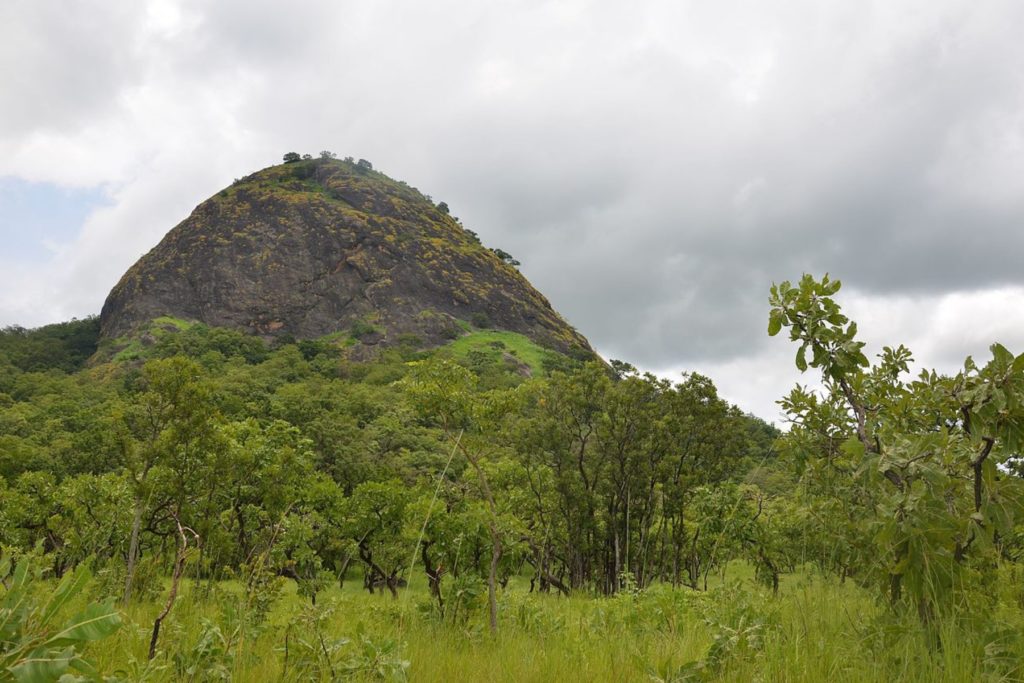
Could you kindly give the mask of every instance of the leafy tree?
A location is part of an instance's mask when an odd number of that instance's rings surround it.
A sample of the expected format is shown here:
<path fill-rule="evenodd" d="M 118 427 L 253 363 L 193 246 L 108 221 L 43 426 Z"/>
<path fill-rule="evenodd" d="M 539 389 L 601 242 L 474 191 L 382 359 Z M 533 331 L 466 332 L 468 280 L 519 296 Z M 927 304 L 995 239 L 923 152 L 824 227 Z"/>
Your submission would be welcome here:
<path fill-rule="evenodd" d="M 503 262 L 509 265 L 514 266 L 519 266 L 522 264 L 507 252 L 499 248 L 493 248 L 491 251 Z"/>
<path fill-rule="evenodd" d="M 25 372 L 33 372 L 57 369 L 69 373 L 79 370 L 97 350 L 99 334 L 99 318 L 94 315 L 81 320 L 75 319 L 68 322 L 53 324 L 30 330 L 15 326 L 0 329 L 0 355 L 13 367 Z"/>
<path fill-rule="evenodd" d="M 609 362 L 613 372 L 618 379 L 622 379 L 630 375 L 636 375 L 638 372 L 636 367 L 629 363 L 615 359 L 611 359 Z"/>
<path fill-rule="evenodd" d="M 298 429 L 281 421 L 275 421 L 263 426 L 253 419 L 228 424 L 223 427 L 223 434 L 228 443 L 226 457 L 229 465 L 222 474 L 223 478 L 216 501 L 220 510 L 216 517 L 218 534 L 207 532 L 208 544 L 221 549 L 218 559 L 241 565 L 259 549 L 270 544 L 269 536 L 297 502 L 302 499 L 304 488 L 310 484 L 313 473 L 309 445 L 302 437 Z M 234 548 L 234 556 L 228 553 Z"/>
<path fill-rule="evenodd" d="M 371 593 L 376 586 L 386 587 L 396 598 L 401 572 L 405 562 L 409 561 L 408 550 L 410 546 L 403 533 L 406 527 L 406 509 L 410 499 L 410 491 L 400 481 L 384 482 L 367 482 L 357 487 L 347 502 L 347 534 L 354 545 L 359 558 L 367 567 L 366 586 Z"/>
<path fill-rule="evenodd" d="M 67 566 L 76 566 L 92 558 L 97 562 L 120 561 L 126 554 L 125 542 L 130 533 L 131 511 L 131 495 L 128 483 L 122 475 L 110 472 L 102 475 L 84 474 L 64 479 L 58 487 L 55 498 L 51 505 L 48 525 L 54 538 L 60 538 L 60 546 L 56 554 L 55 565 L 61 569 Z"/>
<path fill-rule="evenodd" d="M 211 456 L 217 447 L 216 416 L 212 406 L 210 387 L 201 378 L 201 370 L 195 362 L 181 357 L 149 361 L 142 368 L 142 390 L 134 404 L 125 408 L 124 417 L 125 429 L 122 435 L 123 458 L 133 495 L 133 515 L 128 553 L 124 597 L 126 603 L 130 600 L 135 568 L 138 557 L 144 516 L 148 510 L 161 509 L 180 517 L 190 495 L 205 490 L 200 486 L 204 468 L 217 462 Z M 213 485 L 217 478 L 211 478 L 206 483 Z"/>
<path fill-rule="evenodd" d="M 856 323 L 849 321 L 833 298 L 841 286 L 839 281 L 805 275 L 796 285 L 786 282 L 771 287 L 769 335 L 788 328 L 791 340 L 799 344 L 796 360 L 798 369 L 817 368 L 826 391 L 822 399 L 798 386 L 780 403 L 790 415 L 793 427 L 783 444 L 820 495 L 839 495 L 855 512 L 844 527 L 854 547 L 864 548 L 857 572 L 884 589 L 893 605 L 909 600 L 924 623 L 931 622 L 937 610 L 955 606 L 993 572 L 1004 539 L 1011 535 L 1024 507 L 1023 483 L 1002 470 L 1020 450 L 1024 433 L 1024 355 L 1015 356 L 998 344 L 991 346 L 992 359 L 982 367 L 968 357 L 962 371 L 951 377 L 923 370 L 914 382 L 902 379 L 912 359 L 906 347 L 884 348 L 877 363 L 871 366 L 858 339 Z"/>
<path fill-rule="evenodd" d="M 492 634 L 497 633 L 498 625 L 497 595 L 498 569 L 504 550 L 502 519 L 484 465 L 486 458 L 495 455 L 496 436 L 502 431 L 503 420 L 509 413 L 514 397 L 510 392 L 492 391 L 485 395 L 474 395 L 474 376 L 467 369 L 446 360 L 421 363 L 411 375 L 406 385 L 412 403 L 422 415 L 437 421 L 456 450 L 469 462 L 476 475 L 480 495 L 487 507 L 489 513 L 487 523 L 491 545 L 491 558 L 488 568 L 489 623 Z"/>
<path fill-rule="evenodd" d="M 288 152 L 283 157 L 284 164 L 293 163 L 297 162 L 301 160 L 301 155 L 295 152 Z"/>

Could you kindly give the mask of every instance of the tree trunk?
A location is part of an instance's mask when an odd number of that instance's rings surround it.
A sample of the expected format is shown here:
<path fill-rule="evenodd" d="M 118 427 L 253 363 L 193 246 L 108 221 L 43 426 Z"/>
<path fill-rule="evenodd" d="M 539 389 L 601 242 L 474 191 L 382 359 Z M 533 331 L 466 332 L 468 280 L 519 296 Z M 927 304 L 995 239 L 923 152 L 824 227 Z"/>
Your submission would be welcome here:
<path fill-rule="evenodd" d="M 492 543 L 492 553 L 488 578 L 489 621 L 492 634 L 496 634 L 498 626 L 497 617 L 496 582 L 496 577 L 498 565 L 502 555 L 502 546 L 499 534 L 492 521 L 491 529 Z"/>
<path fill-rule="evenodd" d="M 439 610 L 443 616 L 444 611 L 444 602 L 441 587 L 441 579 L 443 571 L 440 566 L 435 567 L 429 555 L 429 547 L 432 543 L 428 541 L 421 546 L 421 556 L 426 574 L 428 578 L 428 583 L 431 594 L 437 599 Z"/>
<path fill-rule="evenodd" d="M 492 552 L 489 570 L 488 580 L 489 621 L 492 635 L 496 635 L 498 626 L 497 618 L 496 577 L 498 564 L 501 558 L 503 550 L 498 525 L 497 507 L 486 476 L 477 457 L 470 454 L 468 450 L 458 442 L 460 449 L 472 465 L 477 474 L 482 491 L 487 502 L 491 517 L 488 527 L 492 543 Z"/>
<path fill-rule="evenodd" d="M 123 602 L 126 606 L 131 598 L 132 588 L 138 555 L 139 549 L 139 540 L 141 529 L 143 510 L 143 502 L 140 498 L 136 497 L 133 503 L 134 508 L 129 547 L 126 568 L 125 588 L 123 598 Z"/>
<path fill-rule="evenodd" d="M 199 536 L 193 530 L 182 526 L 175 515 L 179 536 L 180 544 L 177 550 L 169 595 L 164 608 L 156 618 L 154 622 L 148 654 L 148 659 L 152 660 L 155 656 L 158 639 L 162 622 L 170 612 L 176 599 L 182 574 L 184 570 L 186 561 L 186 554 L 188 547 L 188 539 L 185 533 L 186 529 L 194 535 L 194 539 L 198 544 Z"/>

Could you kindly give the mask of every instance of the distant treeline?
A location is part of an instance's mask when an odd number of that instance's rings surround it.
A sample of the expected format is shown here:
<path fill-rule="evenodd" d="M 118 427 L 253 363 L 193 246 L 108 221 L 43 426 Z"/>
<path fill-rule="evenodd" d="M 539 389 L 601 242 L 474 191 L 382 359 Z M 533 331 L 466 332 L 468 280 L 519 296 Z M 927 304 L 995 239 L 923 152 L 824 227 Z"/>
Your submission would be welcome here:
<path fill-rule="evenodd" d="M 85 318 L 28 329 L 18 326 L 10 326 L 0 329 L 0 356 L 13 366 L 24 372 L 34 372 L 56 369 L 71 373 L 83 367 L 87 359 L 95 353 L 98 345 L 100 325 L 98 316 L 90 316 Z"/>

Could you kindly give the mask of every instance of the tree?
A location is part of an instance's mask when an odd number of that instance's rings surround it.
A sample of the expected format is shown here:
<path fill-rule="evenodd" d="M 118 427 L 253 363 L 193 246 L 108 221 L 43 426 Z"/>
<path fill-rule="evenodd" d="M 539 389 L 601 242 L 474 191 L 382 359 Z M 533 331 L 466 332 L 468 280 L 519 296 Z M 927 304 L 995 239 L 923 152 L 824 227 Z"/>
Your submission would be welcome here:
<path fill-rule="evenodd" d="M 328 150 L 324 150 L 319 153 L 319 158 L 326 160 L 332 160 L 337 158 L 337 154 Z"/>
<path fill-rule="evenodd" d="M 368 160 L 360 158 L 356 163 L 356 165 L 360 170 L 367 171 L 373 171 L 373 165 Z"/>
<path fill-rule="evenodd" d="M 372 593 L 375 586 L 385 587 L 396 597 L 403 563 L 409 560 L 407 538 L 402 534 L 406 527 L 406 508 L 411 498 L 409 489 L 399 481 L 384 482 L 367 482 L 357 487 L 350 498 L 346 499 L 348 535 L 360 560 L 367 566 L 367 588 Z"/>
<path fill-rule="evenodd" d="M 437 421 L 453 446 L 470 464 L 476 475 L 479 491 L 489 513 L 487 525 L 491 543 L 491 559 L 488 570 L 489 623 L 492 634 L 497 634 L 497 572 L 504 550 L 502 521 L 484 464 L 485 459 L 494 453 L 497 433 L 502 419 L 509 413 L 511 394 L 495 390 L 486 395 L 474 394 L 475 377 L 469 370 L 448 361 L 422 362 L 408 378 L 407 389 L 411 400 L 421 414 Z"/>
<path fill-rule="evenodd" d="M 503 262 L 509 265 L 518 267 L 522 264 L 507 252 L 499 248 L 491 249 L 499 259 Z"/>
<path fill-rule="evenodd" d="M 283 155 L 283 160 L 286 164 L 300 161 L 302 157 L 298 153 L 294 152 L 290 152 Z"/>
<path fill-rule="evenodd" d="M 623 379 L 628 376 L 638 374 L 637 368 L 630 363 L 615 359 L 610 359 L 609 364 L 618 379 Z"/>
<path fill-rule="evenodd" d="M 845 530 L 853 545 L 865 548 L 858 572 L 884 590 L 894 606 L 909 600 L 924 623 L 931 622 L 937 609 L 948 609 L 966 599 L 973 584 L 993 572 L 1004 539 L 1008 537 L 1024 509 L 1022 482 L 1002 471 L 1024 444 L 1024 354 L 1016 357 L 999 344 L 991 346 L 992 360 L 981 368 L 969 356 L 962 371 L 951 377 L 923 370 L 915 382 L 902 380 L 913 357 L 905 347 L 885 347 L 873 366 L 864 355 L 856 324 L 845 317 L 833 297 L 841 288 L 840 281 L 805 275 L 796 286 L 787 281 L 771 287 L 768 333 L 773 336 L 785 328 L 799 346 L 795 363 L 802 372 L 809 367 L 819 369 L 826 394 L 820 398 L 799 386 L 779 403 L 791 415 L 792 428 L 782 443 L 807 480 L 822 495 L 841 496 L 854 511 Z"/>
<path fill-rule="evenodd" d="M 123 460 L 132 491 L 133 513 L 127 560 L 124 596 L 124 603 L 130 602 L 135 569 L 139 554 L 143 517 L 147 511 L 159 507 L 166 510 L 170 517 L 181 515 L 185 500 L 191 494 L 205 489 L 195 486 L 201 470 L 213 462 L 212 443 L 216 436 L 214 425 L 218 417 L 211 403 L 210 388 L 201 380 L 201 368 L 193 361 L 180 357 L 150 361 L 142 367 L 142 391 L 125 411 L 123 417 L 125 428 L 121 436 Z"/>

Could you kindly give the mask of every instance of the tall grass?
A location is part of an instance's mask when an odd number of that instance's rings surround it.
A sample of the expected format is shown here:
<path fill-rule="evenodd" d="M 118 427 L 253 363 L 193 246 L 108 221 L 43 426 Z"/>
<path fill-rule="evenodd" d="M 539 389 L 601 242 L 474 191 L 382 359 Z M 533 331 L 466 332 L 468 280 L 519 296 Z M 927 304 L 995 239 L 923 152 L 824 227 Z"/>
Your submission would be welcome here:
<path fill-rule="evenodd" d="M 632 682 L 709 680 L 718 681 L 944 681 L 1020 680 L 1024 652 L 1019 634 L 1024 627 L 1019 605 L 1007 605 L 991 628 L 940 624 L 942 647 L 936 648 L 912 615 L 894 615 L 853 583 L 840 584 L 808 572 L 788 577 L 776 598 L 754 584 L 746 567 L 733 565 L 728 580 L 718 579 L 707 593 L 658 586 L 640 594 L 605 598 L 530 594 L 525 580 L 513 580 L 501 595 L 501 630 L 495 638 L 488 635 L 483 601 L 469 605 L 466 620 L 440 621 L 425 585 L 413 582 L 408 600 L 364 593 L 357 580 L 321 593 L 314 608 L 288 585 L 262 628 L 232 652 L 217 652 L 211 634 L 230 630 L 221 607 L 242 589 L 229 581 L 217 585 L 211 595 L 203 585 L 189 583 L 168 619 L 161 651 L 149 669 L 144 668 L 149 628 L 159 607 L 156 602 L 132 605 L 125 615 L 127 623 L 117 638 L 95 646 L 90 653 L 103 672 L 126 671 L 140 681 L 213 680 L 260 681 L 402 678 L 403 670 L 412 681 L 613 681 Z M 319 668 L 301 659 L 329 653 L 333 659 Z M 408 661 L 407 671 L 395 662 Z"/>

